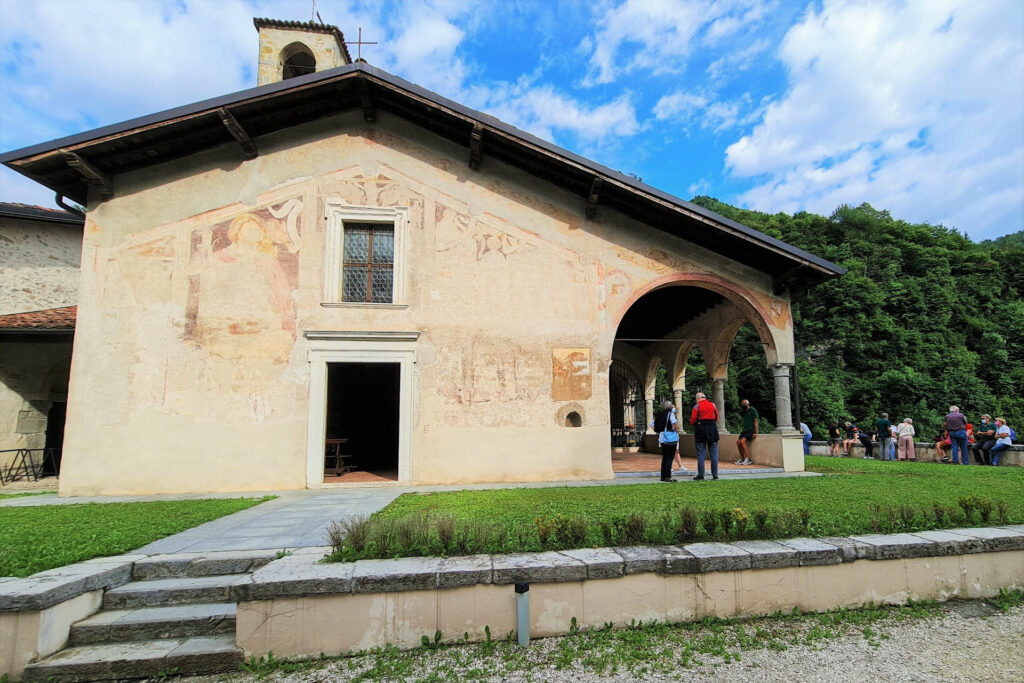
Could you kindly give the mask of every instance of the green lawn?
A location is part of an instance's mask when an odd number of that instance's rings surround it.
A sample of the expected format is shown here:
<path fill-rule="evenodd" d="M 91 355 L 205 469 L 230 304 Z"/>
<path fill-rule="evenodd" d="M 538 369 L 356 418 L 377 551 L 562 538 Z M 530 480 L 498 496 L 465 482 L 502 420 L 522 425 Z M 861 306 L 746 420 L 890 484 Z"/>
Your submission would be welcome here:
<path fill-rule="evenodd" d="M 14 493 L 0 493 L 0 500 L 11 498 L 29 496 L 51 494 L 56 493 L 56 490 L 48 490 L 44 491 L 34 491 Z"/>
<path fill-rule="evenodd" d="M 154 502 L 60 505 L 0 508 L 0 576 L 27 576 L 37 572 L 97 557 L 121 554 L 162 538 L 253 506 L 273 497 L 257 498 L 211 499 Z"/>
<path fill-rule="evenodd" d="M 549 533 L 544 549 L 640 543 L 668 543 L 714 539 L 843 535 L 1024 522 L 1024 469 L 944 465 L 807 457 L 808 468 L 826 476 L 692 482 L 667 484 L 505 489 L 404 495 L 369 519 L 365 528 L 336 530 L 334 559 L 425 554 L 541 550 L 541 534 Z M 438 519 L 455 522 L 454 539 L 445 548 L 439 535 Z M 679 520 L 689 514 L 690 526 Z"/>

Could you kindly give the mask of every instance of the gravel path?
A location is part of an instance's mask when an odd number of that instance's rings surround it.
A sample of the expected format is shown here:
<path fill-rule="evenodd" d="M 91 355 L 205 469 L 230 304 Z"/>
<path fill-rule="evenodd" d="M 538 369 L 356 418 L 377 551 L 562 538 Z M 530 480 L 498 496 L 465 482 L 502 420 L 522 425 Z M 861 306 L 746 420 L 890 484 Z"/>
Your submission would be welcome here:
<path fill-rule="evenodd" d="M 465 680 L 521 682 L 532 681 L 575 683 L 586 681 L 633 683 L 637 681 L 798 681 L 802 682 L 869 681 L 1024 681 L 1024 605 L 1000 612 L 984 601 L 948 602 L 936 616 L 885 620 L 870 625 L 871 637 L 865 636 L 860 626 L 849 627 L 844 634 L 809 645 L 788 645 L 786 650 L 728 647 L 731 659 L 737 654 L 739 661 L 724 662 L 720 655 L 699 654 L 691 666 L 658 670 L 643 665 L 623 667 L 615 674 L 600 675 L 578 663 L 559 669 L 552 663 L 563 645 L 559 637 L 534 642 L 528 654 L 504 643 L 492 654 L 481 657 L 477 645 L 382 658 L 361 656 L 325 663 L 304 672 L 276 673 L 260 678 L 245 673 L 179 679 L 191 683 L 269 681 L 348 681 L 376 666 L 381 675 L 367 675 L 363 680 L 411 681 L 418 680 L 460 681 Z M 800 640 L 816 624 L 812 620 L 782 623 L 781 630 Z"/>

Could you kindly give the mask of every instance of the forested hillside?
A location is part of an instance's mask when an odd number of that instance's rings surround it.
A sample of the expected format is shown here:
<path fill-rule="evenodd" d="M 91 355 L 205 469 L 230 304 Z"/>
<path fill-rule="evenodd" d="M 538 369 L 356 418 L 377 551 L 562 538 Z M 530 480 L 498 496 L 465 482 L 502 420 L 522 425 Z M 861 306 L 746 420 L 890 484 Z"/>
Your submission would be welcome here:
<path fill-rule="evenodd" d="M 906 223 L 868 205 L 841 207 L 828 217 L 809 213 L 771 214 L 738 209 L 708 197 L 696 197 L 693 202 L 843 266 L 849 272 L 800 296 L 794 303 L 795 325 L 803 419 L 820 439 L 832 418 L 872 423 L 882 410 L 897 420 L 912 416 L 920 438 L 929 439 L 938 431 L 949 404 L 957 404 L 975 424 L 981 412 L 1005 416 L 1020 434 L 1024 421 L 1024 231 L 980 244 L 953 230 L 939 226 Z M 745 326 L 731 354 L 727 414 L 737 415 L 735 401 L 744 395 L 763 408 L 762 415 L 772 420 L 773 383 L 751 326 Z"/>

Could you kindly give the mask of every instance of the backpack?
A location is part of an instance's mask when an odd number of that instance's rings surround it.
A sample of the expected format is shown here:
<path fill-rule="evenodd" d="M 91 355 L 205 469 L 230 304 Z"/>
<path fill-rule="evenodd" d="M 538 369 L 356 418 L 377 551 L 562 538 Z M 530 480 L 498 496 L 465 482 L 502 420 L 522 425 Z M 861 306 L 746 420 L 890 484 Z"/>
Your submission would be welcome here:
<path fill-rule="evenodd" d="M 663 410 L 654 417 L 654 429 L 657 434 L 665 431 L 668 417 L 671 411 L 669 410 Z"/>
<path fill-rule="evenodd" d="M 1016 441 L 1017 439 L 1017 435 L 1014 429 L 1013 428 L 1008 426 L 1009 429 L 1011 442 Z"/>

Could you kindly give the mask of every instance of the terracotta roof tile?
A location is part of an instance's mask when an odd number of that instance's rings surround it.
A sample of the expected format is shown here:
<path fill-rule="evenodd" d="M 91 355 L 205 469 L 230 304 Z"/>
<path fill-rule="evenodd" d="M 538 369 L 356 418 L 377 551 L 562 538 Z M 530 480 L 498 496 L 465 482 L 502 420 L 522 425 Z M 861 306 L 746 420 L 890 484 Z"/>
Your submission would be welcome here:
<path fill-rule="evenodd" d="M 11 314 L 0 316 L 0 330 L 74 330 L 77 312 L 77 305 L 59 308 L 49 309 L 38 311 Z"/>

